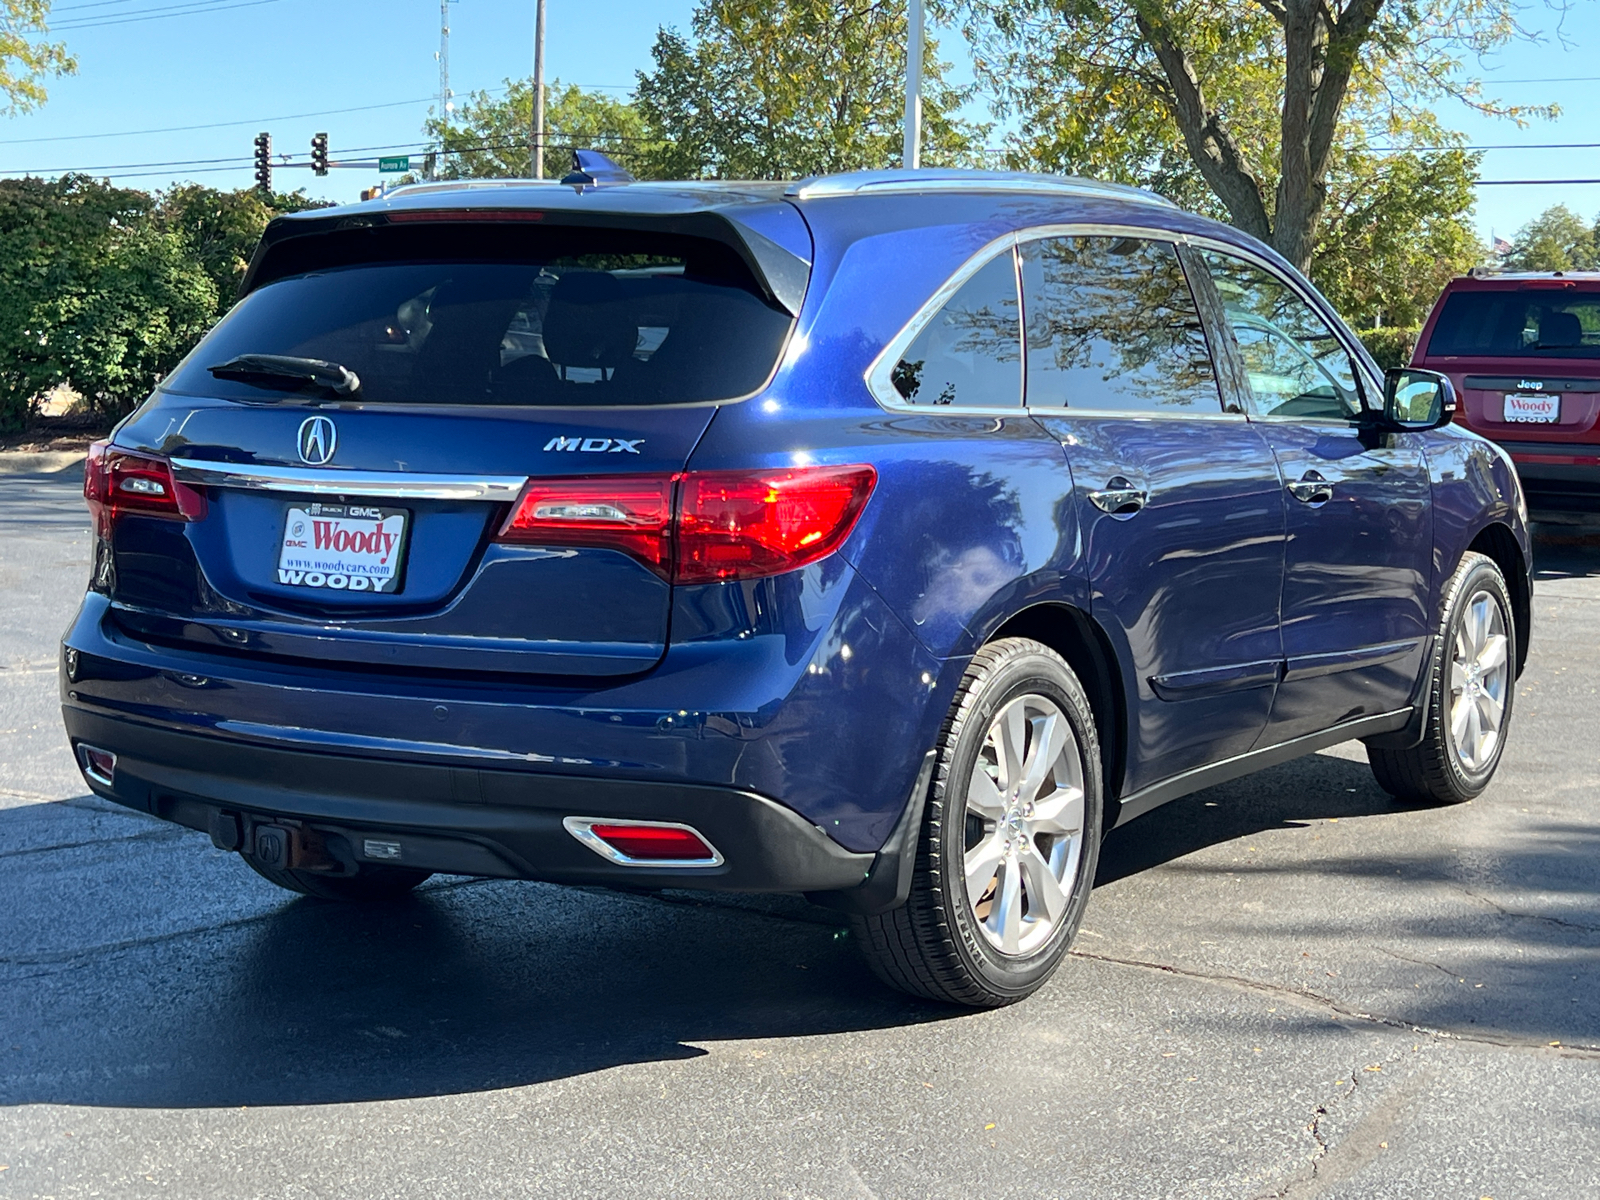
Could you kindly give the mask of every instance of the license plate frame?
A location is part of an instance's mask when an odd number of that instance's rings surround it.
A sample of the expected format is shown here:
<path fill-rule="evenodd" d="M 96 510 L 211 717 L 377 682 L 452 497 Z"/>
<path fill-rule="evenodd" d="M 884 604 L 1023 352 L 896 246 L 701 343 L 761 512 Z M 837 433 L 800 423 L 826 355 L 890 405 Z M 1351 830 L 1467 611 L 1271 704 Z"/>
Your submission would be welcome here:
<path fill-rule="evenodd" d="M 1503 395 L 1502 422 L 1509 424 L 1557 424 L 1560 420 L 1560 398 L 1558 393 L 1532 393 L 1510 392 Z"/>
<path fill-rule="evenodd" d="M 410 509 L 350 503 L 290 502 L 285 507 L 274 577 L 278 585 L 303 590 L 392 595 L 402 591 L 413 515 Z"/>

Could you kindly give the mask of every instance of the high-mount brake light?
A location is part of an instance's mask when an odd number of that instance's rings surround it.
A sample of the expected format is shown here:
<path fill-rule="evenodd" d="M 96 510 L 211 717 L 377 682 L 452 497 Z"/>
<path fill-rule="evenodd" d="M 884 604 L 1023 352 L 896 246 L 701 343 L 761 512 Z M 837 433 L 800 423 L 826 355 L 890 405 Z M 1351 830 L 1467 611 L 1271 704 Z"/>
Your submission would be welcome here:
<path fill-rule="evenodd" d="M 532 222 L 542 221 L 545 215 L 542 211 L 514 209 L 440 209 L 399 211 L 388 213 L 388 220 L 392 223 L 441 222 L 457 223 L 464 222 Z"/>
<path fill-rule="evenodd" d="M 116 517 L 124 512 L 192 521 L 202 520 L 207 512 L 204 493 L 175 481 L 167 459 L 120 450 L 105 440 L 90 445 L 85 465 L 84 493 L 100 534 L 106 535 Z"/>
<path fill-rule="evenodd" d="M 631 555 L 669 582 L 691 584 L 758 578 L 794 570 L 832 554 L 851 532 L 875 484 L 876 472 L 870 465 L 782 467 L 763 471 L 714 471 L 530 481 L 499 534 L 499 541 L 536 545 L 564 545 L 615 549 Z"/>

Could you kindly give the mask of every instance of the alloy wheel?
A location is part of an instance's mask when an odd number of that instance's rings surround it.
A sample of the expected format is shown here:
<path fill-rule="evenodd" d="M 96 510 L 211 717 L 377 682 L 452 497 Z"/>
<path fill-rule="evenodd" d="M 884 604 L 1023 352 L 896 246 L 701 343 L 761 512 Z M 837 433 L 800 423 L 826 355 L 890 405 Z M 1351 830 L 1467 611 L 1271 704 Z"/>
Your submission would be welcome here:
<path fill-rule="evenodd" d="M 1489 591 L 1476 592 L 1464 607 L 1456 629 L 1450 668 L 1450 744 L 1462 768 L 1474 774 L 1493 762 L 1499 748 L 1510 676 L 1508 628 L 1500 603 Z"/>
<path fill-rule="evenodd" d="M 1039 694 L 1026 694 L 1010 701 L 993 717 L 966 792 L 964 860 L 966 895 L 983 936 L 994 949 L 1007 956 L 1029 955 L 1048 941 L 1067 913 L 1082 851 L 1085 804 L 1082 757 L 1070 722 L 1054 701 Z"/>

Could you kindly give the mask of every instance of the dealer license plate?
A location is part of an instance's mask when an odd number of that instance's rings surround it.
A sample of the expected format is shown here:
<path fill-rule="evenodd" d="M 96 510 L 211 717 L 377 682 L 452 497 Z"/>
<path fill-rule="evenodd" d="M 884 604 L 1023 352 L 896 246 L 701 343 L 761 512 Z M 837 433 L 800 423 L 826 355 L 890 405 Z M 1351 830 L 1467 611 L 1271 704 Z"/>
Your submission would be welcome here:
<path fill-rule="evenodd" d="M 314 503 L 287 508 L 276 577 L 281 585 L 360 592 L 392 593 L 398 591 L 409 517 L 406 510 L 370 506 Z"/>
<path fill-rule="evenodd" d="M 1556 423 L 1559 419 L 1559 396 L 1555 394 L 1518 394 L 1504 395 L 1503 420 L 1508 423 Z"/>

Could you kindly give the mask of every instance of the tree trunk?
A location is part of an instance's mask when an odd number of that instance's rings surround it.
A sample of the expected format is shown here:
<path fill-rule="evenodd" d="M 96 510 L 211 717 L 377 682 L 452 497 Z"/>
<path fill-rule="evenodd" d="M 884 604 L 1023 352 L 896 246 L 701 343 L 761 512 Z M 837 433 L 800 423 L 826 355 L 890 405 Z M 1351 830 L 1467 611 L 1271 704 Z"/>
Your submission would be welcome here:
<path fill-rule="evenodd" d="M 1280 131 L 1280 174 L 1270 217 L 1260 176 L 1225 127 L 1219 114 L 1209 108 L 1197 76 L 1158 0 L 1131 0 L 1140 33 L 1155 55 L 1168 82 L 1167 102 L 1191 157 L 1214 194 L 1226 205 L 1232 224 L 1267 242 L 1303 273 L 1308 272 L 1327 193 L 1326 177 L 1338 119 L 1359 54 L 1369 37 L 1384 0 L 1348 0 L 1336 11 L 1330 0 L 1285 0 L 1264 4 L 1282 23 L 1285 45 L 1284 84 Z"/>

